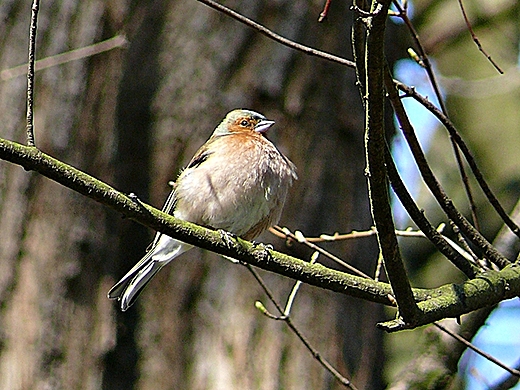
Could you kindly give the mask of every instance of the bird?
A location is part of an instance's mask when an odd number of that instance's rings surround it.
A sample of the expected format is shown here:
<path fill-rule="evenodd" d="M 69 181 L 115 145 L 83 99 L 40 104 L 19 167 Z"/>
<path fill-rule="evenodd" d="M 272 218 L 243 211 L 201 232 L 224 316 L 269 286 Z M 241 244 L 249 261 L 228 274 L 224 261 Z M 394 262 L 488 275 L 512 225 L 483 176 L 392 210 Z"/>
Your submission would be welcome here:
<path fill-rule="evenodd" d="M 195 154 L 185 169 L 181 171 L 168 197 L 162 210 L 180 219 L 210 228 L 230 233 L 246 240 L 251 241 L 268 228 L 278 223 L 289 189 L 297 178 L 296 167 L 288 158 L 281 153 L 273 143 L 266 138 L 266 132 L 276 123 L 259 113 L 248 109 L 235 109 L 227 114 L 206 142 Z M 135 301 L 143 289 L 162 268 L 174 259 L 194 247 L 158 232 L 144 257 L 118 282 L 108 292 L 108 299 L 118 300 L 122 311 L 126 311 Z"/>

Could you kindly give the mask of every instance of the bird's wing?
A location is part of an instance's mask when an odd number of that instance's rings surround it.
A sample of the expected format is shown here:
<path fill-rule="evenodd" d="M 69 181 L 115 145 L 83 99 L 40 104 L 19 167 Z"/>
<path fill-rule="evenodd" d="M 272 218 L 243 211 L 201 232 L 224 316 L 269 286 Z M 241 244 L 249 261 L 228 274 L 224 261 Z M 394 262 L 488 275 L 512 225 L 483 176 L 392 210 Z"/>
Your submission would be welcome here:
<path fill-rule="evenodd" d="M 185 170 L 194 169 L 199 166 L 208 159 L 212 152 L 208 151 L 206 147 L 202 146 L 197 152 L 191 160 Z M 170 193 L 162 209 L 163 212 L 169 214 L 173 215 L 173 210 L 174 210 L 177 198 L 176 199 L 175 183 L 174 188 Z M 156 245 L 162 233 L 158 232 L 155 236 L 153 242 L 148 246 L 148 251 L 152 250 Z"/>
<path fill-rule="evenodd" d="M 161 211 L 168 214 L 173 214 L 173 210 L 175 206 L 176 200 L 176 195 L 175 188 L 173 188 L 173 189 L 168 196 L 168 197 Z M 147 251 L 150 251 L 154 249 L 162 233 L 158 232 L 157 232 L 152 243 L 148 246 Z"/>
<path fill-rule="evenodd" d="M 212 153 L 205 148 L 201 148 L 195 155 L 191 160 L 186 169 L 191 169 L 195 168 L 199 166 L 208 159 L 208 158 Z"/>

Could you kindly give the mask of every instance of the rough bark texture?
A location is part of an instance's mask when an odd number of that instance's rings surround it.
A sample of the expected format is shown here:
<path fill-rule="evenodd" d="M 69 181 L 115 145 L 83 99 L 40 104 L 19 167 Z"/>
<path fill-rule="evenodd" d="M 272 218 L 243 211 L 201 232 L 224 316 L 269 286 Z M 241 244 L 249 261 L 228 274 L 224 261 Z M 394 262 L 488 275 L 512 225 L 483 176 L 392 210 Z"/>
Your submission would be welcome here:
<path fill-rule="evenodd" d="M 91 44 L 124 31 L 130 42 L 127 47 L 40 71 L 36 79 L 36 143 L 41 149 L 160 207 L 169 191 L 168 180 L 173 180 L 227 111 L 236 107 L 253 108 L 278 122 L 269 136 L 298 166 L 300 178 L 289 197 L 281 223 L 310 235 L 370 227 L 364 168 L 362 112 L 353 71 L 293 52 L 192 0 L 138 2 L 62 1 L 44 1 L 40 8 L 37 59 Z M 105 297 L 110 285 L 141 257 L 152 233 L 49 181 L 3 162 L 0 166 L 0 330 L 0 389 L 56 388 L 229 389 L 334 388 L 338 386 L 281 322 L 270 321 L 254 308 L 254 301 L 267 299 L 246 269 L 195 249 L 164 269 L 152 282 L 135 307 L 123 314 Z M 373 326 L 380 318 L 379 307 L 303 286 L 293 309 L 294 320 L 320 352 L 361 388 L 381 388 L 381 374 L 382 336 Z M 308 2 L 246 0 L 225 3 L 287 37 L 348 57 L 350 15 L 345 4 L 333 3 L 329 24 L 316 24 L 321 5 Z M 0 70 L 25 62 L 30 11 L 28 2 L 3 1 L 0 7 Z M 24 137 L 25 77 L 17 77 L 0 83 L 1 136 L 22 141 Z M 375 240 L 329 246 L 345 259 L 365 259 L 367 264 L 354 264 L 371 273 L 376 255 Z M 264 272 L 265 279 L 283 303 L 293 282 Z M 308 258 L 309 252 L 297 246 L 283 248 L 284 243 L 265 233 L 261 240 Z"/>

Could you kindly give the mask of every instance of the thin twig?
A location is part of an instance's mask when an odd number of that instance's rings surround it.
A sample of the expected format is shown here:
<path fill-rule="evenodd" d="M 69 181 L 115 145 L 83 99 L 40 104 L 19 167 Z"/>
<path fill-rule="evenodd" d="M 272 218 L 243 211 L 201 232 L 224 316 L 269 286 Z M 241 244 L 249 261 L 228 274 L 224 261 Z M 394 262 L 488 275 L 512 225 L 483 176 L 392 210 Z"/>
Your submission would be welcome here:
<path fill-rule="evenodd" d="M 393 0 L 393 3 L 399 12 L 399 15 L 408 28 L 419 51 L 421 64 L 425 69 L 442 111 L 444 115 L 448 116 L 447 108 L 444 102 L 442 94 L 431 63 L 424 47 L 415 28 L 407 14 L 407 9 L 402 7 L 397 0 Z M 450 136 L 450 140 L 464 187 L 470 208 L 473 222 L 477 229 L 480 230 L 476 211 L 476 206 L 469 181 L 461 158 L 459 149 L 456 143 Z"/>
<path fill-rule="evenodd" d="M 331 253 L 320 247 L 308 241 L 305 237 L 301 232 L 297 232 L 297 234 L 293 234 L 288 228 L 283 228 L 276 226 L 270 231 L 278 232 L 282 234 L 286 238 L 288 237 L 300 243 L 304 244 L 315 251 L 320 253 L 354 273 L 360 276 L 368 279 L 372 279 L 371 277 L 354 267 L 339 258 Z"/>
<path fill-rule="evenodd" d="M 516 258 L 517 264 L 519 260 L 517 257 L 518 253 L 518 243 L 519 245 L 518 237 L 512 233 L 510 229 L 504 224 L 500 230 L 497 234 L 493 243 L 497 249 L 507 257 L 511 259 Z M 514 222 L 520 220 L 520 199 L 519 199 L 511 212 L 511 218 Z"/>
<path fill-rule="evenodd" d="M 452 221 L 450 221 L 451 227 L 459 242 L 462 248 L 464 248 L 465 252 L 469 254 L 472 258 L 474 262 L 478 262 L 479 260 L 478 256 L 477 256 L 469 246 L 467 242 L 462 235 L 458 226 Z"/>
<path fill-rule="evenodd" d="M 394 80 L 396 86 L 400 90 L 417 101 L 435 116 L 441 122 L 460 148 L 478 183 L 488 200 L 504 222 L 514 234 L 520 237 L 520 227 L 515 223 L 504 209 L 485 180 L 482 173 L 478 167 L 475 159 L 464 141 L 458 132 L 455 126 L 445 114 L 441 112 L 438 108 L 425 97 L 421 95 L 414 89 L 398 81 Z"/>
<path fill-rule="evenodd" d="M 500 74 L 504 74 L 503 70 L 500 67 L 483 48 L 471 25 L 471 24 L 465 10 L 465 8 L 462 2 L 462 0 L 458 0 L 459 5 L 464 19 L 467 27 L 475 44 L 476 44 L 479 50 L 488 60 L 493 66 Z"/>
<path fill-rule="evenodd" d="M 322 22 L 327 18 L 329 9 L 331 4 L 331 1 L 333 0 L 326 0 L 323 11 L 320 14 L 318 20 L 318 22 Z"/>
<path fill-rule="evenodd" d="M 403 8 L 397 0 L 393 0 L 393 3 L 399 13 L 399 15 L 408 29 L 419 51 L 419 57 L 422 63 L 422 65 L 426 70 L 435 95 L 441 107 L 441 109 L 447 116 L 447 110 L 444 101 L 443 102 L 441 91 L 434 72 L 431 63 L 424 47 L 422 44 L 417 31 L 409 18 L 408 19 L 407 10 Z"/>
<path fill-rule="evenodd" d="M 37 20 L 39 8 L 39 0 L 34 0 L 32 6 L 31 20 L 29 38 L 29 52 L 28 56 L 27 79 L 28 79 L 27 86 L 27 123 L 26 128 L 27 142 L 27 146 L 33 147 L 35 146 L 34 133 L 34 77 L 35 55 L 36 40 L 37 24 Z"/>
<path fill-rule="evenodd" d="M 335 233 L 332 235 L 322 234 L 318 237 L 309 237 L 305 236 L 305 240 L 311 243 L 330 242 L 346 240 L 362 238 L 375 236 L 377 232 L 374 226 L 370 230 L 364 231 L 356 231 L 354 230 L 348 233 L 343 234 Z M 299 241 L 296 237 L 292 237 L 286 234 L 284 229 L 288 229 L 276 225 L 268 230 L 278 237 L 286 239 L 289 238 Z M 400 234 L 402 231 L 396 230 L 396 234 Z"/>
<path fill-rule="evenodd" d="M 464 216 L 459 212 L 438 181 L 427 161 L 414 129 L 410 122 L 399 96 L 396 96 L 395 84 L 389 72 L 385 72 L 385 82 L 389 98 L 403 133 L 418 167 L 422 178 L 447 216 L 454 221 L 468 239 L 481 249 L 485 256 L 502 269 L 511 262 L 500 254 L 478 230 L 474 228 Z"/>
<path fill-rule="evenodd" d="M 288 298 L 286 304 L 283 314 L 285 316 L 289 318 L 292 307 L 293 304 L 302 282 L 298 280 L 294 285 Z M 316 263 L 320 253 L 316 251 L 311 255 L 310 263 L 312 264 Z"/>
<path fill-rule="evenodd" d="M 464 187 L 470 208 L 471 218 L 476 229 L 480 231 L 480 225 L 477 213 L 477 208 L 474 199 L 471 186 L 465 169 L 460 150 L 454 139 L 450 135 L 450 140 L 459 170 Z"/>
<path fill-rule="evenodd" d="M 95 55 L 111 50 L 115 48 L 124 47 L 128 42 L 125 35 L 117 35 L 113 37 L 95 44 L 76 49 L 38 60 L 34 64 L 34 70 L 35 72 L 55 66 Z M 12 68 L 5 69 L 0 72 L 0 81 L 6 81 L 22 75 L 26 72 L 27 64 L 23 64 Z"/>
<path fill-rule="evenodd" d="M 366 33 L 365 23 L 361 17 L 355 17 L 353 23 L 351 36 L 353 56 L 356 66 L 355 70 L 356 72 L 356 81 L 363 106 L 365 105 L 364 91 L 366 90 L 365 84 L 366 82 L 365 55 Z M 359 9 L 367 7 L 366 1 L 362 0 L 354 0 L 354 5 Z"/>
<path fill-rule="evenodd" d="M 427 237 L 432 244 L 448 259 L 469 278 L 473 277 L 480 271 L 477 267 L 463 255 L 463 251 L 456 248 L 452 242 L 447 240 L 438 230 L 434 228 L 423 213 L 416 204 L 403 182 L 398 172 L 387 146 L 386 153 L 386 163 L 392 188 L 410 217 Z"/>
<path fill-rule="evenodd" d="M 295 42 L 280 35 L 275 33 L 264 26 L 213 0 L 196 0 L 202 3 L 231 17 L 248 26 L 256 30 L 266 36 L 283 45 L 310 55 L 341 64 L 351 68 L 355 68 L 354 62 L 334 55 L 332 54 L 315 49 Z"/>
<path fill-rule="evenodd" d="M 280 238 L 298 242 L 306 245 L 309 243 L 332 242 L 369 237 L 375 236 L 377 232 L 373 226 L 370 230 L 364 231 L 353 231 L 344 234 L 336 233 L 332 235 L 322 234 L 318 237 L 305 237 L 298 231 L 299 235 L 292 234 L 288 228 L 275 225 L 275 226 L 268 229 L 274 235 Z M 437 228 L 432 228 L 441 235 L 447 243 L 467 260 L 469 261 L 473 261 L 473 257 L 452 240 L 442 234 L 445 227 L 445 223 L 441 223 Z M 431 241 L 430 237 L 420 230 L 412 230 L 412 228 L 408 228 L 405 230 L 396 230 L 395 234 L 400 237 L 419 238 L 425 238 Z M 419 213 L 423 214 L 421 210 L 415 205 Z M 412 202 L 414 201 L 408 193 Z M 389 175 L 391 180 L 394 177 Z M 301 239 L 303 236 L 304 240 Z M 404 185 L 401 180 L 402 185 Z"/>
<path fill-rule="evenodd" d="M 519 376 L 511 375 L 506 375 L 506 376 L 499 379 L 499 381 L 489 386 L 488 390 L 508 390 L 513 388 L 517 385 L 520 380 Z M 520 361 L 517 361 L 515 365 L 515 370 L 519 370 L 520 368 Z"/>
<path fill-rule="evenodd" d="M 477 347 L 459 335 L 451 331 L 445 327 L 434 321 L 433 325 L 444 332 L 457 340 L 465 345 L 466 347 L 471 349 L 488 360 L 492 362 L 497 365 L 511 374 L 515 376 L 520 377 L 520 371 L 511 368 L 506 365 L 487 353 Z"/>
<path fill-rule="evenodd" d="M 282 316 L 275 316 L 268 312 L 262 303 L 254 305 L 261 310 L 263 314 L 273 319 L 284 321 L 287 325 L 295 334 L 309 351 L 311 352 L 312 356 L 344 386 L 353 390 L 358 390 L 350 380 L 345 377 L 322 356 L 319 351 L 312 346 L 309 341 L 293 323 L 290 316 L 284 314 L 284 310 L 278 302 L 270 289 L 262 278 L 250 264 L 244 264 L 254 277 L 262 288 L 270 300 L 274 305 L 281 315 Z"/>

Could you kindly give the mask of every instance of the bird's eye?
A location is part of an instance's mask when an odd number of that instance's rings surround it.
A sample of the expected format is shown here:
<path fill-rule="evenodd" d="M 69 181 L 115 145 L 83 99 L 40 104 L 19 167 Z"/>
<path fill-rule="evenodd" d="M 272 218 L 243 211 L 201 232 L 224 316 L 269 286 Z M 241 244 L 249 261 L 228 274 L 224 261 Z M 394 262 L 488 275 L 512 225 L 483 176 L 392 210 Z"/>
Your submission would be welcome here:
<path fill-rule="evenodd" d="M 248 121 L 244 119 L 244 121 L 243 119 L 240 123 L 241 126 L 246 127 L 250 124 L 249 123 Z"/>

